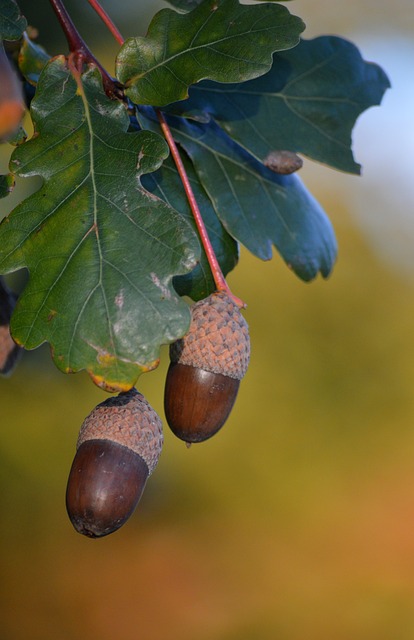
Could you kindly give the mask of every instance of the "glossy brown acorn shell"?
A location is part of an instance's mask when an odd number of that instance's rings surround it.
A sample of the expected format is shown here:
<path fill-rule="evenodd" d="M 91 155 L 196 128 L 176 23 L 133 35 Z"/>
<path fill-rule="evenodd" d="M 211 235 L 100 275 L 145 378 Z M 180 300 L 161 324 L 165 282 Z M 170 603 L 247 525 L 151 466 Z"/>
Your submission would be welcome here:
<path fill-rule="evenodd" d="M 79 533 L 93 538 L 106 536 L 121 527 L 130 516 L 138 504 L 148 477 L 148 467 L 142 458 L 130 448 L 113 441 L 101 439 L 83 441 L 77 450 L 69 476 L 66 495 L 66 506 L 69 517 L 74 527 Z"/>
<path fill-rule="evenodd" d="M 165 388 L 164 407 L 167 420 L 172 431 L 179 438 L 189 443 L 201 442 L 211 437 L 223 426 L 229 415 L 236 399 L 240 383 L 238 379 L 179 363 L 171 363 L 168 370 Z"/>

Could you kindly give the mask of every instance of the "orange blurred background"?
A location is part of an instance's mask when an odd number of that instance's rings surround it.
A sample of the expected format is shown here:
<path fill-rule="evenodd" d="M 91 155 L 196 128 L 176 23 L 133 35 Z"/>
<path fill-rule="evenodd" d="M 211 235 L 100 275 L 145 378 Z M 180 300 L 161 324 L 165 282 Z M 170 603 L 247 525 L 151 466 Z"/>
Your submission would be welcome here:
<path fill-rule="evenodd" d="M 249 303 L 245 315 L 251 329 L 252 361 L 229 422 L 212 440 L 188 449 L 165 428 L 165 450 L 135 514 L 118 533 L 96 542 L 75 534 L 66 515 L 63 499 L 79 426 L 92 408 L 106 397 L 84 374 L 62 376 L 50 361 L 47 346 L 26 354 L 12 378 L 0 380 L 1 433 L 0 444 L 0 638 L 7 640 L 153 639 L 157 640 L 412 640 L 414 634 L 414 303 L 413 270 L 414 200 L 412 191 L 413 107 L 412 63 L 414 16 L 413 0 L 330 2 L 289 2 L 290 10 L 310 25 L 305 37 L 334 32 L 355 41 L 367 58 L 382 63 L 393 84 L 381 108 L 364 113 L 355 130 L 356 159 L 364 165 L 364 177 L 348 176 L 306 161 L 301 176 L 331 217 L 339 240 L 339 259 L 331 279 L 304 284 L 288 271 L 278 256 L 264 264 L 242 251 L 240 265 L 229 278 L 233 290 Z M 108 2 L 103 3 L 127 35 L 142 32 L 159 5 Z M 168 354 L 165 348 L 159 369 L 140 378 L 139 387 L 160 415 Z M 88 6 L 83 30 L 103 50 Z M 67 1 L 81 19 L 85 3 Z M 110 44 L 102 57 L 110 67 Z M 136 32 L 129 11 L 135 11 Z"/>

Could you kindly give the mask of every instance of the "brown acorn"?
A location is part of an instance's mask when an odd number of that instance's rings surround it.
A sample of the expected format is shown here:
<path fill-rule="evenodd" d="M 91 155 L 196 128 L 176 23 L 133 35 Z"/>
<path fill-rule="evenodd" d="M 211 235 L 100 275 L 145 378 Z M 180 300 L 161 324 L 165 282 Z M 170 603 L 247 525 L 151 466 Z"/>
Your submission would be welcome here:
<path fill-rule="evenodd" d="M 216 292 L 192 306 L 192 319 L 189 331 L 184 337 L 170 346 L 170 364 L 166 379 L 164 405 L 167 421 L 171 429 L 176 436 L 188 443 L 201 442 L 211 437 L 222 427 L 229 415 L 235 401 L 241 380 L 245 374 L 249 363 L 250 349 L 248 326 L 235 302 L 224 292 Z"/>
<path fill-rule="evenodd" d="M 75 529 L 80 533 L 93 538 L 106 536 L 121 527 L 131 515 L 138 504 L 148 478 L 156 467 L 161 452 L 163 441 L 161 420 L 143 396 L 134 388 L 129 391 L 110 398 L 96 406 L 83 423 L 78 437 L 77 450 L 69 476 L 66 494 L 66 506 L 69 517 Z"/>

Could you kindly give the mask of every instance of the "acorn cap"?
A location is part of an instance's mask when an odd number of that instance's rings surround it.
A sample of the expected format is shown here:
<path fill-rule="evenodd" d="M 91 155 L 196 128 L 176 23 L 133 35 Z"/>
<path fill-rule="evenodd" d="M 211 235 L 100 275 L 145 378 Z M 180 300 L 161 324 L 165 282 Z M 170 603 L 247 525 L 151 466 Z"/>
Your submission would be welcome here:
<path fill-rule="evenodd" d="M 82 424 L 77 443 L 77 450 L 85 442 L 89 440 L 109 440 L 127 447 L 139 455 L 144 461 L 148 468 L 149 476 L 154 471 L 161 453 L 163 442 L 162 422 L 157 414 L 142 395 L 133 387 L 129 392 L 121 393 L 117 396 L 109 398 L 95 407 Z"/>
<path fill-rule="evenodd" d="M 189 331 L 183 338 L 170 345 L 170 358 L 172 362 L 190 366 L 241 380 L 245 374 L 248 366 L 250 354 L 250 344 L 248 326 L 237 305 L 225 292 L 215 292 L 205 299 L 194 304 L 191 309 L 192 319 Z"/>

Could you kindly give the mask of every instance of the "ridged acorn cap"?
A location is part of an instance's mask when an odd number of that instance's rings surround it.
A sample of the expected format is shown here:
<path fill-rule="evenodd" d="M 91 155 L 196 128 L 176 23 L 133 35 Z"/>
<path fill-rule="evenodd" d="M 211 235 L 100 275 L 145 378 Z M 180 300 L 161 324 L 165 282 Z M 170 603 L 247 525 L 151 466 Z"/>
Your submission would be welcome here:
<path fill-rule="evenodd" d="M 151 475 L 157 464 L 162 449 L 163 441 L 162 422 L 157 414 L 144 397 L 133 387 L 129 392 L 121 393 L 117 396 L 109 398 L 95 407 L 82 424 L 77 443 L 77 449 L 85 442 L 89 440 L 109 440 L 129 448 L 139 455 L 145 462 Z"/>
<path fill-rule="evenodd" d="M 170 358 L 173 363 L 179 363 L 241 380 L 245 374 L 249 363 L 250 353 L 250 344 L 248 326 L 237 305 L 225 292 L 215 292 L 205 299 L 194 304 L 191 309 L 192 319 L 189 331 L 183 338 L 170 345 Z"/>

